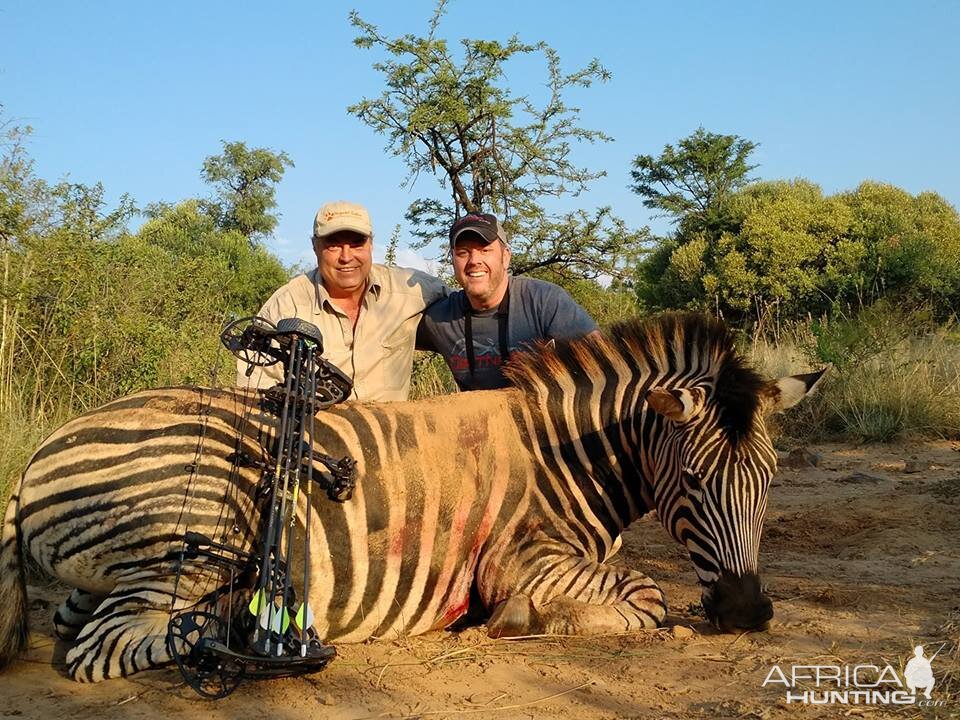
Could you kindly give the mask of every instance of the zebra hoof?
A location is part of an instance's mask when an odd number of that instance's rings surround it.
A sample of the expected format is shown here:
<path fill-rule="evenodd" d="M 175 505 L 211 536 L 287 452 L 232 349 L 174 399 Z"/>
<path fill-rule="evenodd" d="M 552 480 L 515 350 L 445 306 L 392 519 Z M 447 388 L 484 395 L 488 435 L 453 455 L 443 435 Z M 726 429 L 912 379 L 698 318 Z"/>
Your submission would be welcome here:
<path fill-rule="evenodd" d="M 95 665 L 82 653 L 74 653 L 72 649 L 66 656 L 66 674 L 76 682 L 83 683 L 94 683 L 103 681 L 109 677 L 104 671 L 104 669 Z"/>
<path fill-rule="evenodd" d="M 54 617 L 53 621 L 54 627 L 54 634 L 60 641 L 71 642 L 75 640 L 83 626 L 74 626 L 69 624 L 62 618 L 58 612 Z"/>
<path fill-rule="evenodd" d="M 488 636 L 492 638 L 509 637 L 537 634 L 542 632 L 542 625 L 540 616 L 529 596 L 520 594 L 513 596 L 497 605 L 487 624 Z"/>

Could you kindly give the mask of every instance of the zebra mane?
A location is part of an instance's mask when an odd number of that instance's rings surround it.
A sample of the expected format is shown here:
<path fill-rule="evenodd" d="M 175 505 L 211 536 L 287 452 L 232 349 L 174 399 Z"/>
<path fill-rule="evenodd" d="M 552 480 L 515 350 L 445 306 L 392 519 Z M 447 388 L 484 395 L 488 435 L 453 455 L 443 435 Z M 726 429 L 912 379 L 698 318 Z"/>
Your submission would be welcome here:
<path fill-rule="evenodd" d="M 719 407 L 719 422 L 734 444 L 749 435 L 768 382 L 753 369 L 737 351 L 733 331 L 721 321 L 696 312 L 668 312 L 641 319 L 635 319 L 614 324 L 600 337 L 594 336 L 537 347 L 527 352 L 514 353 L 505 368 L 505 375 L 518 387 L 527 392 L 539 392 L 544 380 L 570 378 L 577 384 L 592 384 L 594 376 L 616 359 L 638 374 L 684 375 L 688 384 L 709 379 L 713 384 L 712 403 Z"/>

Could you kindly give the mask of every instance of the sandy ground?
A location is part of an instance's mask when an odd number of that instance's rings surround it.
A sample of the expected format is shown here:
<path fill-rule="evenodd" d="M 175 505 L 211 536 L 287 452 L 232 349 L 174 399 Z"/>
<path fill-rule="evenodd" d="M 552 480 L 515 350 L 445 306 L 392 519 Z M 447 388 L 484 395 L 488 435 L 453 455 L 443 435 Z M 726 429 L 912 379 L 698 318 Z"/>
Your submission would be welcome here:
<path fill-rule="evenodd" d="M 61 676 L 55 658 L 63 656 L 53 639 L 50 617 L 64 593 L 62 587 L 31 587 L 33 632 L 29 654 L 0 675 L 0 717 L 41 718 L 133 718 L 174 720 L 200 716 L 216 718 L 455 718 L 615 718 L 960 717 L 960 444 L 932 443 L 881 447 L 821 446 L 809 448 L 820 455 L 817 467 L 783 468 L 775 479 L 761 554 L 763 577 L 777 612 L 770 631 L 737 636 L 714 633 L 699 614 L 699 593 L 685 552 L 670 540 L 655 519 L 648 518 L 628 531 L 618 562 L 645 569 L 666 590 L 672 609 L 665 629 L 627 636 L 492 641 L 479 628 L 339 648 L 340 657 L 314 677 L 244 684 L 231 697 L 215 702 L 201 700 L 184 686 L 177 670 L 163 670 L 92 686 L 76 684 Z M 947 643 L 932 664 L 936 680 L 932 707 L 786 704 L 783 685 L 762 686 L 772 666 L 870 664 L 902 669 L 916 643 L 924 643 L 930 653 Z"/>

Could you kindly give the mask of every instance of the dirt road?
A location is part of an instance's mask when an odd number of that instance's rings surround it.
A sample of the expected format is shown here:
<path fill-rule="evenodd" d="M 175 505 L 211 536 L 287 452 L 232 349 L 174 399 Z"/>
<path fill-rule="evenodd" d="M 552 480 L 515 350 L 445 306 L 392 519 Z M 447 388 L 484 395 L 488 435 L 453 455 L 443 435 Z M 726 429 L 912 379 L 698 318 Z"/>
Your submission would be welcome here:
<path fill-rule="evenodd" d="M 306 718 L 575 718 L 581 720 L 616 718 L 960 717 L 960 445 L 930 443 L 879 447 L 822 446 L 813 448 L 820 456 L 818 466 L 781 470 L 774 483 L 761 554 L 762 577 L 775 604 L 776 616 L 770 631 L 739 636 L 715 634 L 698 613 L 699 595 L 690 563 L 652 517 L 629 530 L 618 562 L 645 569 L 666 591 L 672 609 L 665 629 L 640 635 L 512 641 L 486 639 L 482 628 L 338 648 L 341 656 L 317 677 L 243 685 L 232 697 L 213 703 L 197 699 L 172 669 L 92 686 L 74 684 L 58 673 L 50 617 L 65 593 L 61 587 L 32 587 L 33 625 L 32 648 L 25 657 L 0 675 L 0 717 L 39 718 L 176 720 L 196 717 L 295 720 Z M 916 644 L 924 644 L 928 657 L 943 646 L 932 665 L 936 680 L 931 706 L 786 704 L 783 683 L 763 684 L 775 664 L 788 676 L 793 665 L 891 665 L 900 675 Z M 816 690 L 810 681 L 802 681 L 792 691 Z"/>

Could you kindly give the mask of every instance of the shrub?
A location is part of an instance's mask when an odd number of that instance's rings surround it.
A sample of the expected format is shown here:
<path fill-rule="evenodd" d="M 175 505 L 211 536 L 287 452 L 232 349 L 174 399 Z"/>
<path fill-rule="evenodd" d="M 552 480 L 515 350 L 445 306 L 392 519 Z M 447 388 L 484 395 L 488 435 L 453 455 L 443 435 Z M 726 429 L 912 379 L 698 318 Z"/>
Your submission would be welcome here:
<path fill-rule="evenodd" d="M 641 303 L 654 308 L 694 307 L 714 312 L 736 323 L 769 326 L 842 311 L 856 312 L 882 298 L 897 303 L 928 305 L 941 321 L 957 312 L 960 301 L 960 214 L 937 194 L 928 192 L 915 196 L 889 185 L 866 181 L 853 191 L 825 197 L 819 186 L 806 180 L 755 182 L 732 195 L 727 203 L 725 225 L 712 231 L 691 233 L 682 228 L 672 237 L 664 239 L 636 268 L 636 290 Z"/>

